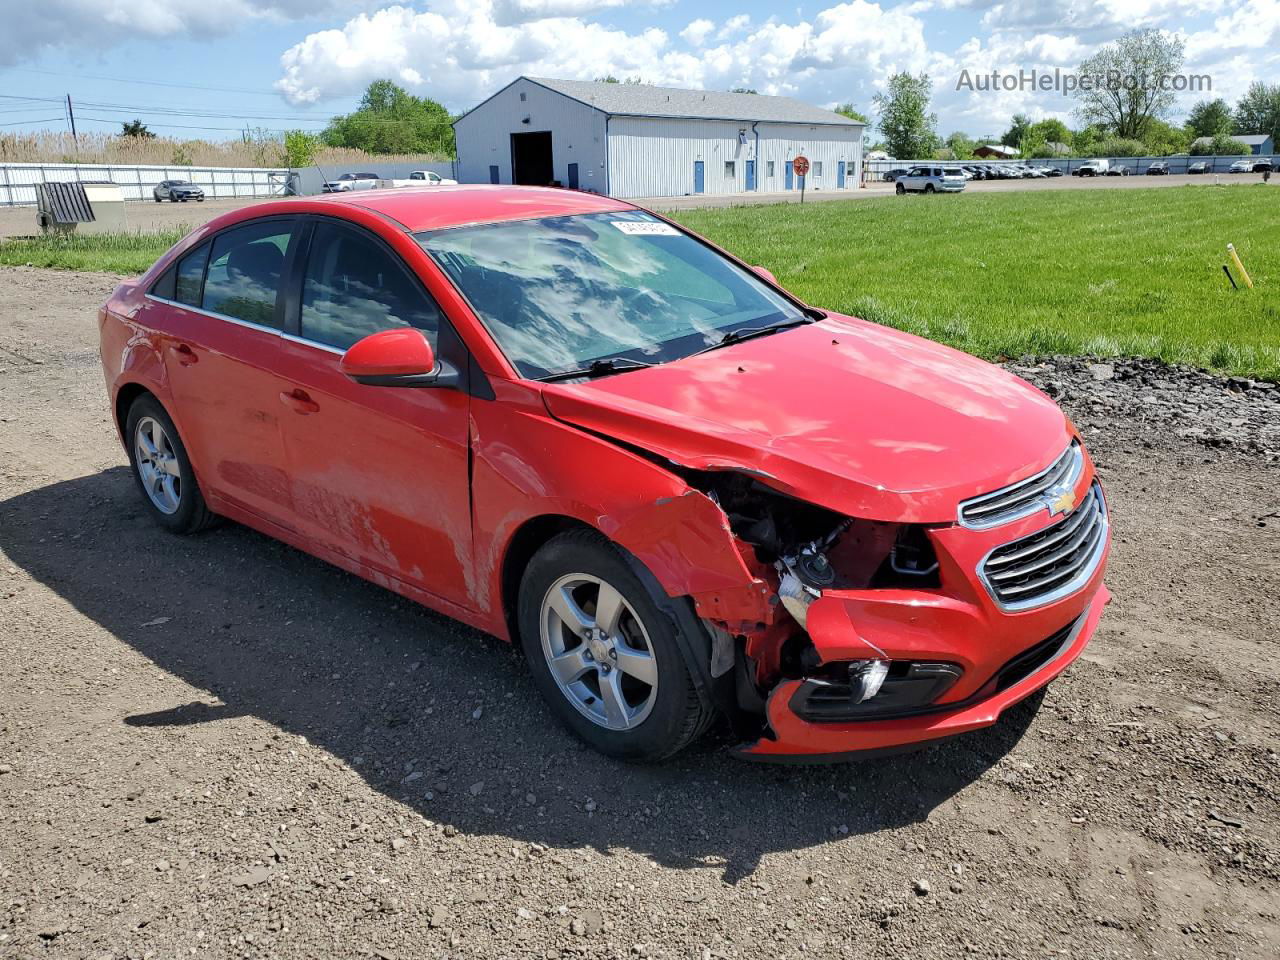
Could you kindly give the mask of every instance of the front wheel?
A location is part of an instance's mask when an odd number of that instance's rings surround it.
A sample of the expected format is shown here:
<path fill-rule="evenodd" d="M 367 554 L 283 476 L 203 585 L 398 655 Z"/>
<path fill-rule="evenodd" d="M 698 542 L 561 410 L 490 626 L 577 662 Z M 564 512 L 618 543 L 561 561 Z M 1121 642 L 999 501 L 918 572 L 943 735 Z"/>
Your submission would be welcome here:
<path fill-rule="evenodd" d="M 162 405 L 153 396 L 145 395 L 137 399 L 129 409 L 124 431 L 134 477 L 154 520 L 170 532 L 181 534 L 195 533 L 214 524 L 217 518 L 207 507 L 195 477 L 189 458 L 176 428 Z"/>
<path fill-rule="evenodd" d="M 907 192 L 904 184 L 899 181 L 896 185 L 896 194 L 903 195 Z"/>
<path fill-rule="evenodd" d="M 597 533 L 585 530 L 562 533 L 543 546 L 529 563 L 520 587 L 518 615 L 521 642 L 535 682 L 552 711 L 568 729 L 599 752 L 622 760 L 658 761 L 679 752 L 704 732 L 714 715 L 693 685 L 673 620 L 659 605 L 660 599 L 642 581 L 619 549 Z"/>

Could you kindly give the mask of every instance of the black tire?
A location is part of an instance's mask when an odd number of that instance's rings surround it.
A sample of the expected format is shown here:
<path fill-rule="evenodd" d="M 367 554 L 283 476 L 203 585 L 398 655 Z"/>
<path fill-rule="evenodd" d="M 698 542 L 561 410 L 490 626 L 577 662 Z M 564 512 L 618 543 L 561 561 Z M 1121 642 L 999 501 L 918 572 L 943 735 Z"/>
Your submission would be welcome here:
<path fill-rule="evenodd" d="M 934 186 L 930 183 L 926 184 L 924 192 L 928 194 L 931 194 L 935 192 Z"/>
<path fill-rule="evenodd" d="M 896 193 L 900 195 L 905 195 L 906 191 L 905 185 L 900 182 L 896 183 Z"/>
<path fill-rule="evenodd" d="M 697 691 L 684 658 L 674 619 L 661 608 L 671 603 L 666 597 L 656 597 L 637 574 L 619 548 L 594 531 L 574 530 L 553 537 L 534 556 L 523 574 L 518 601 L 518 623 L 521 642 L 534 682 L 553 713 L 576 736 L 601 753 L 622 760 L 656 762 L 675 755 L 703 734 L 716 715 Z M 570 700 L 554 678 L 543 651 L 541 629 L 542 604 L 551 587 L 562 577 L 579 572 L 603 579 L 620 593 L 645 629 L 656 664 L 658 679 L 654 702 L 647 717 L 631 730 L 610 730 L 588 719 Z"/>
<path fill-rule="evenodd" d="M 124 436 L 134 478 L 143 503 L 155 521 L 162 527 L 172 533 L 183 535 L 198 533 L 216 524 L 219 517 L 208 509 L 195 477 L 190 461 L 178 431 L 161 403 L 152 395 L 144 394 L 133 402 L 126 417 Z M 180 494 L 178 509 L 172 513 L 166 513 L 156 506 L 145 488 L 138 460 L 136 436 L 138 424 L 146 418 L 151 418 L 160 424 L 169 439 L 180 473 Z"/>
<path fill-rule="evenodd" d="M 162 202 L 162 198 L 158 196 L 153 195 L 154 200 L 158 203 Z"/>

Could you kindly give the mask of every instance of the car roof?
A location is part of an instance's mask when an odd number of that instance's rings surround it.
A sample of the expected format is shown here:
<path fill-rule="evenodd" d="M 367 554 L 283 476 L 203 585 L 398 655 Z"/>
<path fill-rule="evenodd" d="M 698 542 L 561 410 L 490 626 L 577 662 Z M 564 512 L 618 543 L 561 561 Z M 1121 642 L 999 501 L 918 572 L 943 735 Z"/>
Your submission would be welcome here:
<path fill-rule="evenodd" d="M 439 229 L 462 225 L 636 209 L 633 204 L 600 195 L 564 189 L 502 185 L 443 185 L 426 192 L 418 188 L 387 189 L 291 198 L 251 207 L 255 215 L 277 215 L 293 212 L 289 207 L 300 203 L 362 208 L 395 221 L 411 232 Z"/>

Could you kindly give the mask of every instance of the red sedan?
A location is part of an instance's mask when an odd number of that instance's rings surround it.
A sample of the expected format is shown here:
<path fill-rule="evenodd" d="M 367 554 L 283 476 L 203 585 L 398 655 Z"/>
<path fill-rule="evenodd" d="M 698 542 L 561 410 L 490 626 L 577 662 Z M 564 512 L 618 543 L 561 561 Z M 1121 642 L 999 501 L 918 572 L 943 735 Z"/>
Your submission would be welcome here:
<path fill-rule="evenodd" d="M 549 189 L 464 186 L 429 191 L 375 191 L 266 203 L 227 214 L 188 235 L 137 281 L 120 285 L 100 313 L 102 358 L 113 411 L 144 501 L 160 526 L 186 535 L 226 516 L 524 648 L 534 679 L 558 719 L 595 748 L 617 757 L 659 759 L 688 746 L 718 716 L 728 718 L 746 756 L 828 758 L 925 742 L 985 726 L 1065 670 L 1091 638 L 1108 597 L 1102 578 L 1110 540 L 1106 502 L 1079 436 L 1052 400 L 1005 371 L 930 341 L 805 305 L 758 270 L 656 215 L 614 199 Z"/>

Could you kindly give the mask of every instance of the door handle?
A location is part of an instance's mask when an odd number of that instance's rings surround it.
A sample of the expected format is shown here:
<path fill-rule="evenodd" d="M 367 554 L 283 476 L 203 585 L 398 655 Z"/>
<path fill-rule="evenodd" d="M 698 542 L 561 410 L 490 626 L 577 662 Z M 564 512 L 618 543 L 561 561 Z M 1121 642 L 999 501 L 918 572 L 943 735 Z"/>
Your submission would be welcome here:
<path fill-rule="evenodd" d="M 170 347 L 171 351 L 175 356 L 179 363 L 184 366 L 189 366 L 197 363 L 199 358 L 189 345 L 184 343 Z"/>
<path fill-rule="evenodd" d="M 305 391 L 296 387 L 293 391 L 281 392 L 279 396 L 282 403 L 296 412 L 304 415 L 318 412 L 320 406 L 313 401 Z"/>

